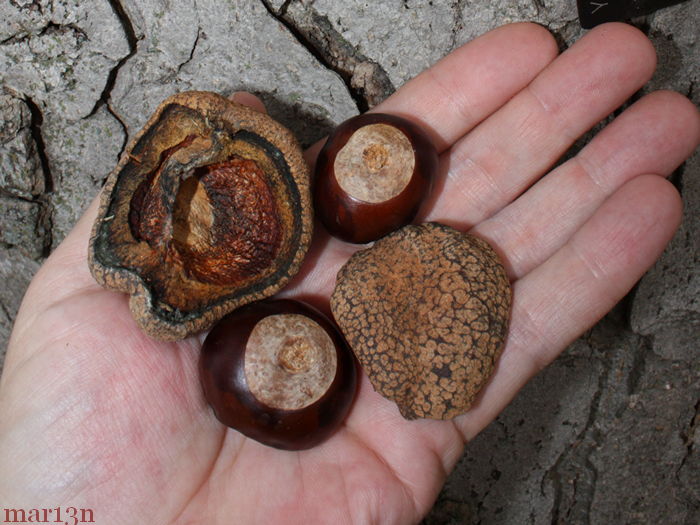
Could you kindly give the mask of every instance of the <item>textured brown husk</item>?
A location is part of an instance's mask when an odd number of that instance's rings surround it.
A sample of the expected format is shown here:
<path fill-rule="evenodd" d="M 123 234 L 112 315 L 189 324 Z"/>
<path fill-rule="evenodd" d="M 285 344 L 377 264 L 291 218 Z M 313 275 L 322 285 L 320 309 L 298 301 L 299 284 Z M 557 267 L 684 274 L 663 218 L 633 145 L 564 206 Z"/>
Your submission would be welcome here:
<path fill-rule="evenodd" d="M 150 335 L 160 340 L 176 340 L 206 329 L 227 313 L 244 304 L 270 296 L 282 288 L 298 270 L 309 245 L 312 233 L 312 213 L 308 169 L 297 141 L 288 130 L 268 116 L 210 92 L 184 92 L 167 98 L 130 144 L 102 191 L 98 216 L 91 235 L 88 257 L 90 269 L 96 280 L 106 288 L 130 293 L 130 308 L 138 324 Z M 169 244 L 175 244 L 173 213 L 176 207 L 174 200 L 181 182 L 199 169 L 234 159 L 253 159 L 260 168 L 263 184 L 275 198 L 276 216 L 272 222 L 278 232 L 254 234 L 274 240 L 274 259 L 262 265 L 249 264 L 237 273 L 227 268 L 227 260 L 219 245 L 212 261 L 206 261 L 206 254 L 173 250 Z M 142 220 L 131 209 L 140 197 L 133 198 L 140 185 L 160 169 L 164 174 L 153 187 L 158 192 L 149 204 L 152 216 Z M 236 228 L 227 224 L 218 226 L 225 238 L 236 240 Z M 133 229 L 140 219 L 144 233 L 140 238 Z M 162 236 L 162 247 L 155 249 L 152 237 Z M 205 197 L 215 216 L 217 201 Z M 234 214 L 227 208 L 223 217 Z M 256 248 L 249 243 L 251 252 L 256 253 Z"/>
<path fill-rule="evenodd" d="M 510 313 L 511 288 L 503 266 L 494 250 L 483 240 L 436 223 L 407 226 L 377 241 L 372 247 L 355 253 L 338 274 L 336 287 L 331 298 L 331 309 L 336 320 L 374 387 L 379 393 L 397 403 L 401 413 L 407 419 L 419 418 L 449 419 L 468 411 L 478 393 L 491 375 L 504 345 Z"/>

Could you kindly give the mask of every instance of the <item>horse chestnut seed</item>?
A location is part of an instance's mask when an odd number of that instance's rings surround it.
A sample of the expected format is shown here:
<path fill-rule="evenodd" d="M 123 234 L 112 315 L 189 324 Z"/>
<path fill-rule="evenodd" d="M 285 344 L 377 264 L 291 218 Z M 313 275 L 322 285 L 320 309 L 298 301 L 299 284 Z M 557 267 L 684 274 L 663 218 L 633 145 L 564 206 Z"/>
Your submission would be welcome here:
<path fill-rule="evenodd" d="M 252 304 L 236 310 L 221 320 L 211 331 L 204 341 L 199 363 L 200 377 L 206 399 L 221 422 L 266 445 L 281 449 L 299 450 L 313 447 L 328 438 L 341 424 L 348 412 L 356 390 L 357 365 L 353 355 L 339 331 L 323 314 L 303 303 L 291 300 L 270 300 Z"/>
<path fill-rule="evenodd" d="M 430 191 L 438 165 L 437 151 L 427 134 L 416 124 L 398 116 L 378 113 L 368 113 L 350 119 L 338 126 L 320 151 L 316 164 L 314 186 L 315 210 L 322 223 L 332 235 L 352 243 L 366 243 L 377 239 L 411 222 L 417 214 L 422 203 Z"/>

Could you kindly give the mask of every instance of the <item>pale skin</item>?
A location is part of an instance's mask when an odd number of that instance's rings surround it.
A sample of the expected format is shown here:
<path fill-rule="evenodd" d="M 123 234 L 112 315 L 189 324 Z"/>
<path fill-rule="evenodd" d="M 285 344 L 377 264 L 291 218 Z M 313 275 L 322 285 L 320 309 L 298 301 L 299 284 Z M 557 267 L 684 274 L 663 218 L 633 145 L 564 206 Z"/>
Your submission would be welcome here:
<path fill-rule="evenodd" d="M 452 421 L 402 420 L 395 405 L 375 393 L 364 376 L 348 420 L 329 441 L 303 453 L 267 448 L 218 423 L 204 402 L 196 372 L 201 336 L 174 343 L 160 343 L 139 332 L 129 312 L 125 295 L 104 290 L 93 281 L 86 264 L 88 236 L 96 213 L 95 202 L 39 271 L 26 294 L 12 333 L 0 389 L 0 508 L 90 507 L 98 523 L 416 523 L 427 513 L 467 443 L 499 414 L 523 385 L 616 304 L 660 255 L 681 221 L 681 201 L 675 188 L 665 178 L 699 146 L 700 116 L 690 101 L 673 92 L 656 92 L 636 102 L 571 159 L 552 170 L 552 166 L 579 136 L 614 110 L 650 79 L 655 67 L 655 53 L 649 41 L 638 30 L 619 24 L 600 25 L 561 55 L 548 31 L 533 24 L 516 24 L 497 29 L 459 49 L 410 82 L 376 109 L 414 119 L 431 134 L 441 153 L 441 170 L 434 194 L 421 219 L 442 221 L 490 240 L 503 257 L 514 288 L 512 319 L 507 343 L 494 375 L 470 412 Z M 284 295 L 314 298 L 316 304 L 327 303 L 336 272 L 356 247 L 331 239 L 320 228 L 302 272 Z M 263 111 L 261 103 L 249 94 L 238 94 L 235 99 Z M 312 163 L 317 146 L 307 153 Z"/>

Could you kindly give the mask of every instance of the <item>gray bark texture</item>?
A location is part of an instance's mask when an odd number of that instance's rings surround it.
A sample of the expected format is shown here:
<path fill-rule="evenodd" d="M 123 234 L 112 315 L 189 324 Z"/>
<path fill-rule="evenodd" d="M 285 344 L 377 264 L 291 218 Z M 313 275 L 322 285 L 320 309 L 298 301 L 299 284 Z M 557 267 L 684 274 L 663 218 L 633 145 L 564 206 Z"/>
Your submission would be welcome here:
<path fill-rule="evenodd" d="M 292 129 L 307 146 L 345 119 L 369 108 L 453 49 L 492 28 L 511 21 L 531 20 L 550 28 L 564 49 L 583 34 L 577 21 L 575 1 L 437 0 L 98 0 L 2 0 L 0 10 L 0 280 L 0 367 L 14 318 L 27 285 L 45 257 L 61 241 L 99 189 L 127 143 L 164 97 L 181 90 L 202 89 L 228 94 L 242 89 L 262 97 L 272 115 Z M 423 524 L 700 523 L 700 344 L 700 154 L 696 153 L 672 177 L 686 205 L 682 227 L 660 260 L 617 307 L 539 374 L 498 418 L 470 443 Z M 677 90 L 700 104 L 700 1 L 690 1 L 632 21 L 651 37 L 659 56 L 659 70 L 643 92 L 661 88 Z"/>

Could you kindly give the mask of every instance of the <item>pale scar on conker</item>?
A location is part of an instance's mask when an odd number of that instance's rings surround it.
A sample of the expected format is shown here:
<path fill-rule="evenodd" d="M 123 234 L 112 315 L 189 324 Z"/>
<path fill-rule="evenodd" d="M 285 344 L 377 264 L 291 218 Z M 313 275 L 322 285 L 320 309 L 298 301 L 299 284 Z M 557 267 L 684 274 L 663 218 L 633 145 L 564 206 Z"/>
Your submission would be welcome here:
<path fill-rule="evenodd" d="M 102 191 L 98 216 L 94 225 L 89 247 L 89 266 L 94 277 L 102 286 L 131 294 L 130 307 L 137 322 L 149 335 L 162 340 L 180 339 L 207 328 L 233 309 L 276 293 L 298 271 L 312 236 L 312 215 L 309 174 L 300 146 L 290 132 L 270 117 L 210 92 L 183 92 L 164 101 L 129 146 Z"/>
<path fill-rule="evenodd" d="M 490 377 L 504 345 L 510 315 L 511 287 L 504 268 L 497 254 L 486 241 L 436 222 L 415 226 L 409 225 L 380 239 L 371 247 L 355 253 L 340 270 L 331 300 L 331 309 L 338 324 L 376 391 L 397 404 L 402 415 L 408 419 L 420 418 L 450 419 L 469 410 L 478 393 Z"/>

